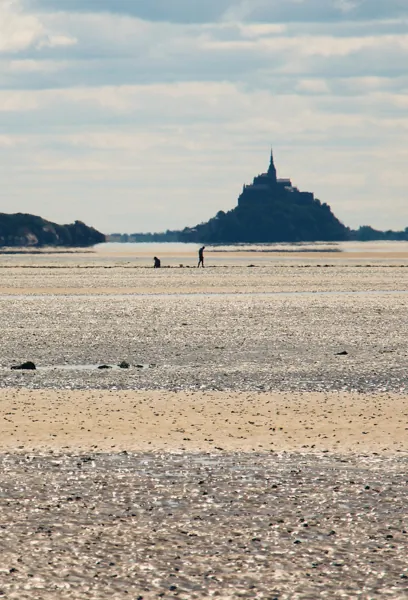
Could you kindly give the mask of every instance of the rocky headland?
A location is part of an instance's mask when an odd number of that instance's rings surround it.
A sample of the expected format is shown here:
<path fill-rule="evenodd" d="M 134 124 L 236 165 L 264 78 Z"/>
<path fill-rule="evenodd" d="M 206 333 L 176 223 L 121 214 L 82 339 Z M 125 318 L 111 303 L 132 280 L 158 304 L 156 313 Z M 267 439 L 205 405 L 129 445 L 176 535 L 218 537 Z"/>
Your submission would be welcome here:
<path fill-rule="evenodd" d="M 93 228 L 86 225 L 82 222 L 78 220 L 71 224 L 61 225 L 52 222 L 35 215 L 19 213 L 13 214 L 0 213 L 0 247 L 39 247 L 48 246 L 71 247 L 89 247 L 106 241 L 105 235 Z"/>

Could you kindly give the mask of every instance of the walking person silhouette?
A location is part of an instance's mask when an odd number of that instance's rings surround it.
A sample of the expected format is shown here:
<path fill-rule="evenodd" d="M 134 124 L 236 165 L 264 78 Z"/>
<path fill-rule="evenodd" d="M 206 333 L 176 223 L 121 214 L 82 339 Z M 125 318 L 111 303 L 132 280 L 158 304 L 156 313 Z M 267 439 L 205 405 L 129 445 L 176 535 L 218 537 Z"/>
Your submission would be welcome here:
<path fill-rule="evenodd" d="M 160 268 L 161 266 L 161 262 L 159 258 L 155 257 L 154 258 L 154 268 L 157 269 L 155 268 Z"/>
<path fill-rule="evenodd" d="M 204 267 L 204 252 L 205 246 L 203 246 L 199 249 L 198 256 L 199 254 L 199 258 L 198 267 L 202 266 L 203 269 Z"/>

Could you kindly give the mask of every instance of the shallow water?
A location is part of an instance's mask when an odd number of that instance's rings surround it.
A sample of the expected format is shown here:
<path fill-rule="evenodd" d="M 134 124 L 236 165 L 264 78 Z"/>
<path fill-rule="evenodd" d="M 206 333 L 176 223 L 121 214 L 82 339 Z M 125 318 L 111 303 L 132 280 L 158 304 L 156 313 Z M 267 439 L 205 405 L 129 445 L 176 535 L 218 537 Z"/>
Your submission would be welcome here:
<path fill-rule="evenodd" d="M 408 241 L 372 241 L 370 242 L 318 242 L 259 244 L 250 244 L 212 245 L 210 244 L 206 246 L 207 251 L 228 252 L 277 252 L 282 251 L 286 252 L 301 251 L 319 251 L 356 253 L 385 253 L 404 252 L 408 253 Z M 153 254 L 162 252 L 169 254 L 177 255 L 181 253 L 192 253 L 197 252 L 201 244 L 163 243 L 157 243 L 114 243 L 100 244 L 94 248 L 98 254 L 121 253 L 125 251 L 131 253 L 144 253 L 148 252 Z"/>

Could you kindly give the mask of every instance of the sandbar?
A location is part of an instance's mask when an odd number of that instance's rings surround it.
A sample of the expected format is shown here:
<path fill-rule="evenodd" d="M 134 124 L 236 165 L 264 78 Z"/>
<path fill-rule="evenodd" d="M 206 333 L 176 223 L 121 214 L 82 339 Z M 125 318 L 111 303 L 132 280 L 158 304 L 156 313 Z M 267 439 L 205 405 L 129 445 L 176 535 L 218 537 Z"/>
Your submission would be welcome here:
<path fill-rule="evenodd" d="M 392 454 L 408 452 L 408 404 L 406 396 L 394 394 L 312 393 L 271 393 L 212 391 L 173 392 L 165 391 L 48 390 L 4 389 L 0 391 L 0 417 L 2 424 L 0 451 L 41 451 L 45 450 L 79 452 L 155 451 L 184 452 L 268 452 L 272 451 L 357 453 L 372 452 Z"/>

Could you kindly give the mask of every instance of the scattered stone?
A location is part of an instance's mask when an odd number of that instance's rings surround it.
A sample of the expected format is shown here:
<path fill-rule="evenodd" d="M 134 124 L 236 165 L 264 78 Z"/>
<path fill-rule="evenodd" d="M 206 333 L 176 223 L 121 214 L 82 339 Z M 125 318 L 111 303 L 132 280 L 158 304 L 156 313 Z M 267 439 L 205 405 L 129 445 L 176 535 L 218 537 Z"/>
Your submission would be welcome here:
<path fill-rule="evenodd" d="M 130 364 L 128 362 L 124 361 L 122 361 L 118 366 L 120 367 L 118 368 L 124 369 L 128 369 L 130 368 Z"/>
<path fill-rule="evenodd" d="M 348 355 L 348 352 L 346 351 L 342 351 L 335 354 L 337 356 L 344 356 Z"/>
<path fill-rule="evenodd" d="M 20 365 L 15 365 L 10 368 L 13 370 L 36 370 L 36 366 L 32 361 L 28 361 L 26 362 L 25 362 Z"/>

